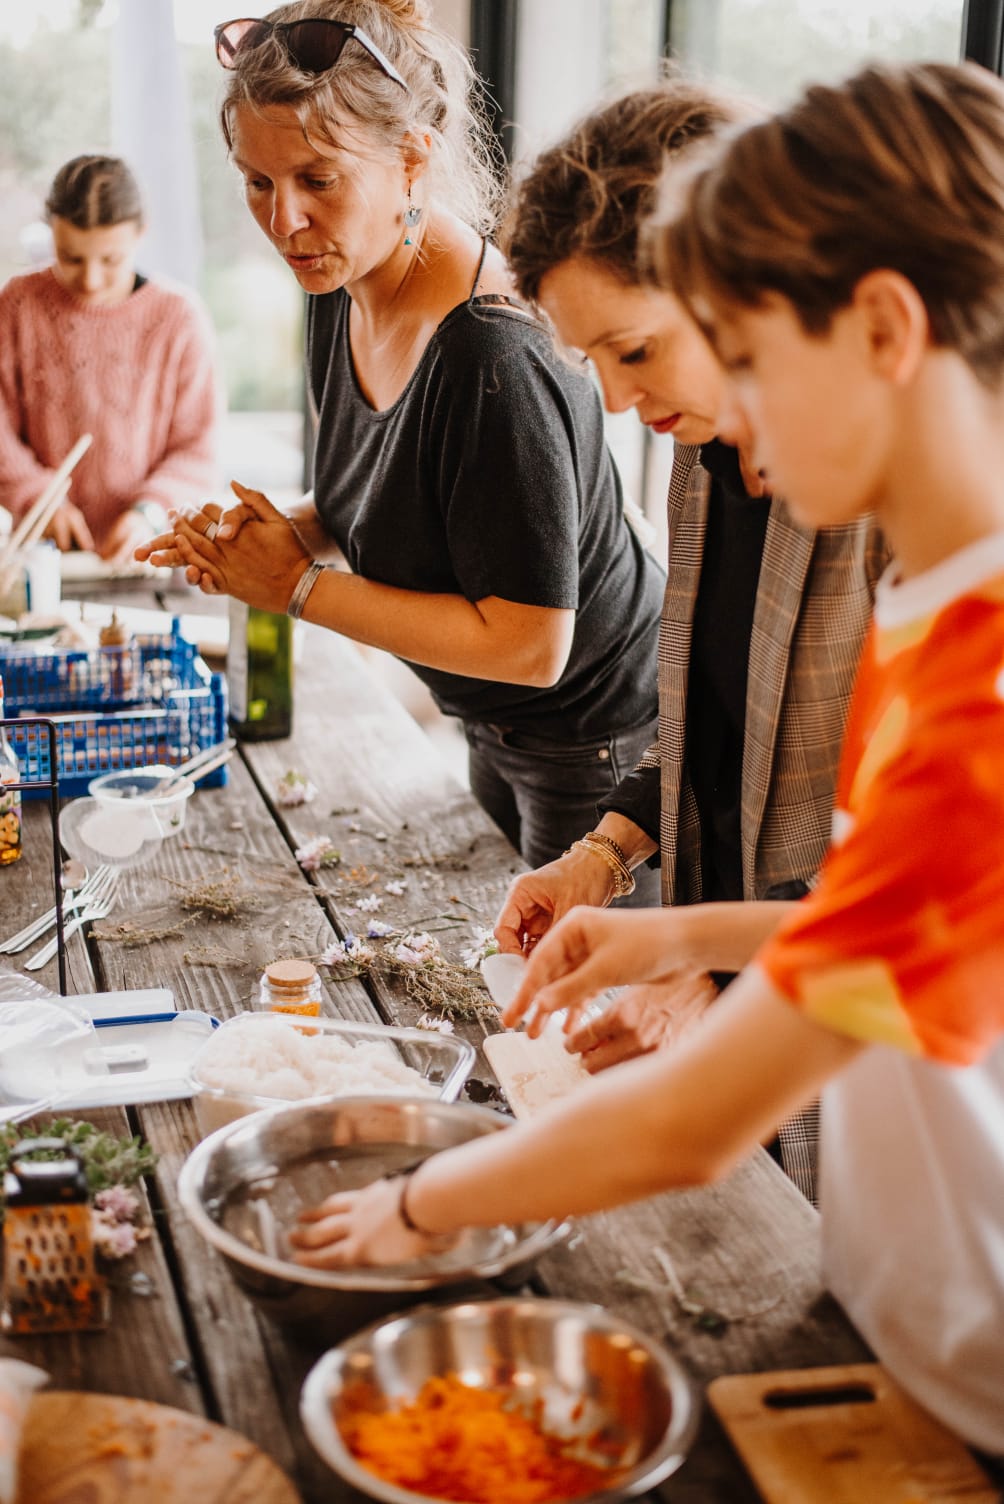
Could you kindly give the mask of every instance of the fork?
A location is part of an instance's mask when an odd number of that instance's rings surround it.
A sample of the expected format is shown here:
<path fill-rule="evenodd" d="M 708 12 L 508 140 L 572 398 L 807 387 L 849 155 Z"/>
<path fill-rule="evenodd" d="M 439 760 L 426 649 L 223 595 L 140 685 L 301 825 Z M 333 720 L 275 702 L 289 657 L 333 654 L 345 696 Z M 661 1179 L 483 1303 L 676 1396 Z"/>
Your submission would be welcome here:
<path fill-rule="evenodd" d="M 25 948 L 42 935 L 56 922 L 56 909 L 53 907 L 0 944 L 0 954 L 14 954 Z M 109 866 L 103 865 L 94 869 L 77 890 L 67 893 L 63 900 L 63 917 L 68 917 L 88 901 L 94 890 L 113 871 Z"/>
<path fill-rule="evenodd" d="M 117 894 L 117 875 L 111 870 L 106 879 L 92 894 L 85 907 L 77 912 L 64 929 L 64 941 L 89 921 L 104 919 L 112 910 Z M 40 969 L 57 953 L 58 935 L 53 938 L 24 964 L 25 971 L 34 971 Z"/>

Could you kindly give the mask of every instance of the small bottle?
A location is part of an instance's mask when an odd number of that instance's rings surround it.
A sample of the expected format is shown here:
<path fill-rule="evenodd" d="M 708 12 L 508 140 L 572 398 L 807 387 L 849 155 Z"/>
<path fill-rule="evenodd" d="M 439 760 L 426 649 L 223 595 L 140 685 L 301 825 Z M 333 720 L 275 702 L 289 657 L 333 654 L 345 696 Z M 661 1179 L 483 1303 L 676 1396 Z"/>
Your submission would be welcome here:
<path fill-rule="evenodd" d="M 4 729 L 0 726 L 0 866 L 12 864 L 22 856 L 22 837 L 21 792 L 6 786 L 18 784 L 21 780 L 20 765 Z M 4 715 L 4 694 L 2 677 L 0 677 L 0 721 Z"/>
<path fill-rule="evenodd" d="M 132 636 L 113 608 L 111 622 L 99 629 L 99 644 L 105 664 L 103 684 L 112 700 L 122 701 L 131 698 L 133 690 L 135 646 Z"/>
<path fill-rule="evenodd" d="M 320 1014 L 322 993 L 319 975 L 310 961 L 297 959 L 274 961 L 265 968 L 260 984 L 259 1005 L 272 1011 L 316 1017 Z"/>
<path fill-rule="evenodd" d="M 231 598 L 229 605 L 229 640 L 227 662 L 230 726 L 236 736 L 248 741 L 281 739 L 290 735 L 292 723 L 292 619 L 285 615 L 274 615 Z"/>

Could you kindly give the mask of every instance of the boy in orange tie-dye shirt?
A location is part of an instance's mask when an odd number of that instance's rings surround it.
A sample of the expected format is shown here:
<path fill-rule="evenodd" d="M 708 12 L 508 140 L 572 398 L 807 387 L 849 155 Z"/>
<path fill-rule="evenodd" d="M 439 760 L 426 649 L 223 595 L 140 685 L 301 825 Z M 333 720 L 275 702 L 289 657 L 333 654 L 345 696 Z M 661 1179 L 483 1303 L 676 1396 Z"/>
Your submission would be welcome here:
<path fill-rule="evenodd" d="M 546 1014 L 568 1005 L 572 1024 L 586 999 L 611 984 L 655 980 L 680 966 L 746 970 L 678 1051 L 618 1067 L 533 1123 L 427 1160 L 414 1175 L 330 1198 L 294 1234 L 304 1262 L 320 1265 L 410 1257 L 461 1227 L 588 1211 L 723 1175 L 783 1118 L 823 1089 L 821 1204 L 827 1279 L 867 1338 L 907 1389 L 971 1443 L 1004 1456 L 1004 83 L 974 67 L 925 66 L 868 70 L 840 88 L 815 87 L 787 113 L 745 129 L 693 182 L 685 211 L 652 231 L 657 265 L 708 331 L 729 377 L 720 433 L 753 432 L 756 463 L 805 526 L 833 526 L 874 510 L 898 561 L 880 585 L 848 726 L 831 848 L 814 891 L 777 921 L 778 905 L 707 906 L 628 914 L 576 909 L 538 943 L 506 1021 L 528 1014 L 537 1033 Z"/>

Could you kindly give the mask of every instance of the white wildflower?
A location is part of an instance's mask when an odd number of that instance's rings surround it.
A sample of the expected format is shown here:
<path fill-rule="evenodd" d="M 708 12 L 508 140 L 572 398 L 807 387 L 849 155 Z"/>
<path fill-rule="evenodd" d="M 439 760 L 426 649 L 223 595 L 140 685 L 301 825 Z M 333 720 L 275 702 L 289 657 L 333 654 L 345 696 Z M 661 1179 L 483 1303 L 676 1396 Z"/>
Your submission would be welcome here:
<path fill-rule="evenodd" d="M 437 961 L 441 954 L 439 942 L 432 936 L 424 932 L 407 934 L 392 952 L 396 959 L 406 964 L 419 965 Z"/>
<path fill-rule="evenodd" d="M 374 939 L 382 939 L 394 932 L 394 926 L 378 920 L 370 920 L 367 926 L 367 938 Z"/>
<path fill-rule="evenodd" d="M 294 769 L 289 769 L 278 781 L 275 792 L 276 802 L 282 807 L 293 807 L 312 802 L 317 793 L 316 787 L 305 775 Z"/>
<path fill-rule="evenodd" d="M 373 894 L 358 900 L 355 906 L 357 910 L 371 913 L 379 911 L 382 906 L 383 900 L 378 894 Z"/>
<path fill-rule="evenodd" d="M 416 1021 L 416 1027 L 422 1029 L 438 1033 L 442 1035 L 453 1035 L 455 1031 L 454 1022 L 449 1019 L 425 1013 Z"/>
<path fill-rule="evenodd" d="M 402 897 L 407 886 L 406 882 L 402 880 L 394 880 L 387 882 L 384 886 L 384 892 L 394 897 Z"/>
<path fill-rule="evenodd" d="M 321 964 L 331 967 L 336 967 L 349 963 L 362 966 L 370 963 L 375 957 L 375 951 L 358 937 L 350 933 L 343 940 L 335 941 L 324 950 L 319 959 Z"/>
<path fill-rule="evenodd" d="M 487 956 L 496 954 L 500 950 L 493 931 L 489 928 L 475 927 L 472 936 L 472 945 L 462 953 L 462 960 L 467 967 L 473 970 L 478 970 L 481 961 Z"/>
<path fill-rule="evenodd" d="M 303 846 L 296 849 L 294 855 L 304 871 L 312 871 L 339 864 L 341 860 L 341 855 L 327 835 L 320 835 L 312 838 Z"/>

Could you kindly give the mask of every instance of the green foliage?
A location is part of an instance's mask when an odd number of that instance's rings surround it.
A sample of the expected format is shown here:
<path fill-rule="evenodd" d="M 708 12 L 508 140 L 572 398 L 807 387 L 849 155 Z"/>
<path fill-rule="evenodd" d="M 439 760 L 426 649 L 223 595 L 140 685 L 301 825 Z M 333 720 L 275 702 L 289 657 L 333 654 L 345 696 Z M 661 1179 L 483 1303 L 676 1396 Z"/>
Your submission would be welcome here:
<path fill-rule="evenodd" d="M 0 1222 L 3 1214 L 2 1178 L 9 1165 L 13 1149 L 23 1139 L 34 1137 L 61 1138 L 79 1154 L 83 1163 L 90 1195 L 114 1186 L 131 1186 L 154 1170 L 157 1160 L 155 1152 L 138 1137 L 121 1137 L 102 1131 L 86 1121 L 58 1118 L 46 1125 L 10 1124 L 0 1127 Z M 42 1151 L 37 1157 L 42 1160 L 58 1160 L 59 1151 Z"/>

